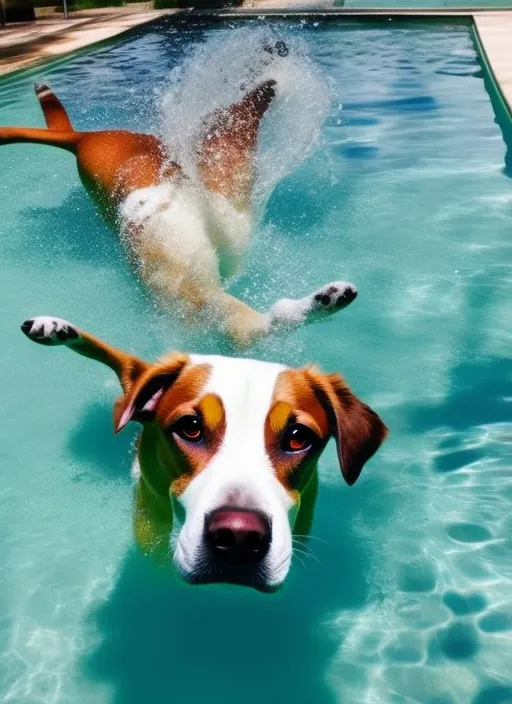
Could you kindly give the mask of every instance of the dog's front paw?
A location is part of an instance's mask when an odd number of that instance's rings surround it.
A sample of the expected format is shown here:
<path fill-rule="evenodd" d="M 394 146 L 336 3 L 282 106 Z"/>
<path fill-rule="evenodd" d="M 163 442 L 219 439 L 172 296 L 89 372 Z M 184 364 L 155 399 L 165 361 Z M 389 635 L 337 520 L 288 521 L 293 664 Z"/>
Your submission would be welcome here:
<path fill-rule="evenodd" d="M 311 312 L 319 314 L 331 314 L 346 307 L 356 299 L 357 295 L 357 290 L 354 285 L 346 282 L 332 282 L 313 294 L 311 304 Z"/>
<path fill-rule="evenodd" d="M 62 345 L 79 337 L 79 333 L 75 327 L 67 321 L 62 319 L 48 316 L 38 316 L 24 322 L 21 326 L 21 330 L 29 339 L 40 344 L 47 345 Z"/>

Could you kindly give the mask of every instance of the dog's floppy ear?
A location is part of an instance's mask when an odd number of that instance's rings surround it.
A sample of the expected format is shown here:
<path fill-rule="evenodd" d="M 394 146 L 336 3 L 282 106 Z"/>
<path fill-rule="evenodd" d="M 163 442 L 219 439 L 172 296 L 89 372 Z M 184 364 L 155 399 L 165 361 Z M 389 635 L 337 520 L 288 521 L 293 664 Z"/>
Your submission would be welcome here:
<path fill-rule="evenodd" d="M 187 356 L 177 354 L 164 362 L 150 367 L 136 379 L 127 392 L 117 400 L 114 406 L 114 429 L 116 434 L 127 425 L 129 421 L 134 420 L 142 423 L 149 421 L 154 418 L 157 405 L 161 397 L 178 377 L 188 360 Z"/>
<path fill-rule="evenodd" d="M 387 436 L 388 429 L 380 418 L 372 409 L 357 398 L 339 374 L 327 374 L 322 376 L 323 383 L 314 385 L 317 395 L 326 409 L 330 424 L 331 432 L 336 441 L 338 458 L 343 477 L 348 485 L 353 485 L 357 480 L 366 462 L 373 456 Z"/>
<path fill-rule="evenodd" d="M 335 421 L 332 431 L 336 441 L 338 457 L 342 473 L 347 484 L 352 485 L 356 482 L 366 462 L 373 456 L 387 436 L 388 429 L 380 418 L 371 408 L 356 397 L 339 374 L 329 374 L 327 378 L 334 398 L 333 407 Z"/>

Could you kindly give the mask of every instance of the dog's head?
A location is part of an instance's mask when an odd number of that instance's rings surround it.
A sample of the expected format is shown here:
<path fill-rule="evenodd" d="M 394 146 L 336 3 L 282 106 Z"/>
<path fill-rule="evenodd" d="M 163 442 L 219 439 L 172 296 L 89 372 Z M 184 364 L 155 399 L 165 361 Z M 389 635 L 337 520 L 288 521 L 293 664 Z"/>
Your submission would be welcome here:
<path fill-rule="evenodd" d="M 220 357 L 175 355 L 142 370 L 115 405 L 114 420 L 117 432 L 132 419 L 144 424 L 139 450 L 141 476 L 151 492 L 169 494 L 174 514 L 170 548 L 176 565 L 183 578 L 190 583 L 227 582 L 251 586 L 269 592 L 284 583 L 292 558 L 292 534 L 299 523 L 304 533 L 311 519 L 315 493 L 317 460 L 331 436 L 336 442 L 342 475 L 348 484 L 356 482 L 364 465 L 383 442 L 387 431 L 379 416 L 353 394 L 339 374 L 325 375 L 314 368 L 290 369 L 279 365 L 251 360 Z"/>

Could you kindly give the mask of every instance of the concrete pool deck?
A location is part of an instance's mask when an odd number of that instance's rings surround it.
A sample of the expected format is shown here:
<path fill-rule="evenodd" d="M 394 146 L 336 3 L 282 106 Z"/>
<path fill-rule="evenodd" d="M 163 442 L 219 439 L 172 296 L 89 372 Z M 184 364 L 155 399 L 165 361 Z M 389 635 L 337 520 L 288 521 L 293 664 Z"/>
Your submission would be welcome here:
<path fill-rule="evenodd" d="M 184 12 L 179 10 L 151 10 L 151 3 L 137 3 L 129 6 L 74 12 L 67 20 L 55 15 L 25 24 L 13 24 L 0 29 L 0 75 L 22 69 L 108 39 L 166 15 Z M 409 17 L 418 19 L 422 17 L 436 17 L 447 20 L 452 17 L 465 18 L 473 22 L 495 80 L 512 116 L 512 10 L 438 10 L 350 9 L 333 7 L 334 0 L 245 0 L 243 7 L 217 12 L 222 16 L 238 17 L 259 16 L 264 13 L 289 15 L 296 13 L 318 12 L 352 19 L 383 16 Z"/>
<path fill-rule="evenodd" d="M 177 12 L 172 10 L 158 11 L 150 9 L 151 3 L 145 3 L 138 6 L 81 11 L 70 13 L 69 18 L 65 19 L 60 15 L 49 15 L 28 23 L 14 23 L 0 29 L 0 75 L 19 70 L 108 39 L 165 15 Z"/>
<path fill-rule="evenodd" d="M 493 13 L 483 13 L 473 17 L 477 33 L 496 82 L 508 107 L 509 114 L 512 115 L 512 11 Z"/>

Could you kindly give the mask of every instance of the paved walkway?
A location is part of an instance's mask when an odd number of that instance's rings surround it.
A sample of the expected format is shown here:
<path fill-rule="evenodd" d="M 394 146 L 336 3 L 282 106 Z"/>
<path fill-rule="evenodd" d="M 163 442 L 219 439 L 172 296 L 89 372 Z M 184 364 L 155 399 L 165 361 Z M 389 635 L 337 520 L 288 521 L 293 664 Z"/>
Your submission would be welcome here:
<path fill-rule="evenodd" d="M 122 8 L 111 8 L 98 10 L 80 11 L 70 14 L 67 20 L 62 17 L 49 17 L 30 23 L 16 23 L 0 29 L 0 75 L 33 65 L 40 62 L 87 46 L 114 36 L 159 17 L 174 12 L 147 10 L 142 12 L 140 7 L 127 6 Z"/>

